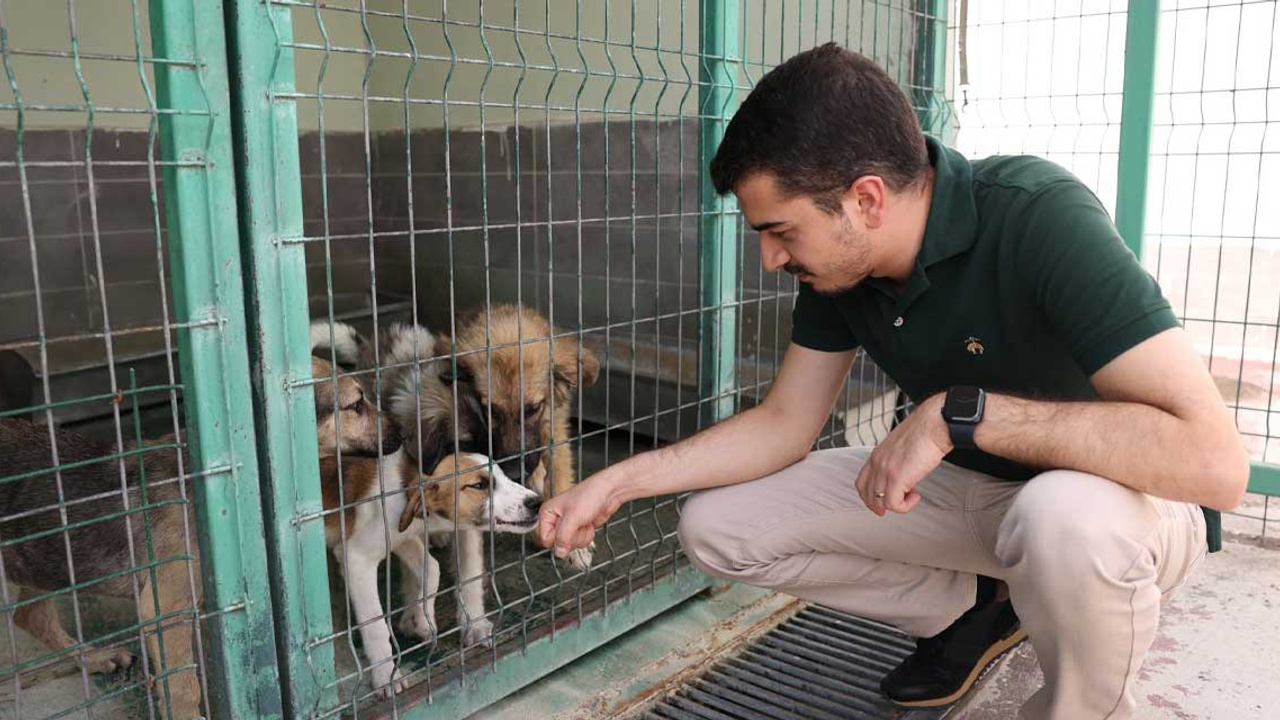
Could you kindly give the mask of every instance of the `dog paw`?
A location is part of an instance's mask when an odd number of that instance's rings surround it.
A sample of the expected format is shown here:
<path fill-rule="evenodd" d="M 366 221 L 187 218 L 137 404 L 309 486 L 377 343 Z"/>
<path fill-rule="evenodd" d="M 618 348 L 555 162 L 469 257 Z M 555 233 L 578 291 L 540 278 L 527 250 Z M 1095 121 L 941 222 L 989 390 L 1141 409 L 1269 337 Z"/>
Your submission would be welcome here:
<path fill-rule="evenodd" d="M 398 694 L 405 691 L 408 687 L 408 682 L 402 674 L 399 668 L 394 668 L 388 663 L 372 669 L 372 680 L 378 699 L 390 698 L 393 693 Z"/>
<path fill-rule="evenodd" d="M 435 641 L 436 633 L 434 625 L 423 612 L 407 612 L 402 615 L 397 628 L 401 634 L 416 637 L 429 644 Z"/>
<path fill-rule="evenodd" d="M 585 548 L 581 548 L 571 551 L 567 557 L 569 563 L 575 570 L 584 571 L 590 568 L 593 561 L 593 555 L 595 548 L 594 542 Z"/>
<path fill-rule="evenodd" d="M 494 643 L 493 632 L 494 628 L 492 622 L 486 618 L 479 618 L 471 620 L 463 635 L 463 639 L 464 645 L 469 647 L 477 645 L 486 648 L 492 648 Z"/>
<path fill-rule="evenodd" d="M 136 660 L 133 654 L 124 648 L 110 648 L 86 653 L 85 661 L 90 674 L 111 674 L 131 667 Z"/>

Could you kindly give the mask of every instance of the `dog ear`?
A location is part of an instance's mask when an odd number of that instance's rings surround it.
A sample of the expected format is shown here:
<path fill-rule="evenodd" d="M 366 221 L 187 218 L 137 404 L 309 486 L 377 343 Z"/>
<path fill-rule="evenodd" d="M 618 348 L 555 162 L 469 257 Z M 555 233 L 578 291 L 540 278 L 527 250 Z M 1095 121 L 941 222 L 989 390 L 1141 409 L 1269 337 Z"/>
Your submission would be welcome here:
<path fill-rule="evenodd" d="M 554 353 L 554 370 L 557 384 L 565 384 L 570 388 L 577 387 L 580 376 L 582 387 L 589 387 L 597 381 L 601 366 L 594 352 L 571 339 L 566 338 L 556 341 Z"/>
<path fill-rule="evenodd" d="M 403 439 L 403 445 L 407 454 L 420 462 L 421 471 L 430 475 L 443 456 L 451 436 L 446 425 L 450 420 L 447 415 L 419 417 L 417 423 L 411 426 L 410 437 Z"/>
<path fill-rule="evenodd" d="M 333 367 L 328 361 L 312 356 L 311 361 L 312 378 L 316 381 L 313 387 L 317 418 L 322 419 L 334 412 L 337 404 L 336 399 L 336 390 L 331 379 Z"/>
<path fill-rule="evenodd" d="M 446 354 L 440 362 L 439 378 L 446 387 L 450 387 L 456 383 L 466 386 L 473 385 L 474 377 L 470 368 L 462 357 L 457 360 L 456 371 L 454 368 L 452 359 Z"/>
<path fill-rule="evenodd" d="M 424 502 L 423 492 L 427 491 L 422 488 L 416 486 L 408 491 L 408 500 L 404 509 L 400 517 L 398 528 L 400 533 L 404 533 L 412 524 L 416 517 L 420 516 L 425 517 Z"/>

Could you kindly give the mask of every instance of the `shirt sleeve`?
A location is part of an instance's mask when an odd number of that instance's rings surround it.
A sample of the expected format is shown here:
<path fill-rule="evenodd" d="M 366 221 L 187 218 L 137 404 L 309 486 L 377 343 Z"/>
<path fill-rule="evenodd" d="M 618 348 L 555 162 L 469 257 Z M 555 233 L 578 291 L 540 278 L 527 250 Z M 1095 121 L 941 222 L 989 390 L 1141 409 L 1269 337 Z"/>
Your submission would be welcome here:
<path fill-rule="evenodd" d="M 1153 336 L 1180 324 L 1154 278 L 1146 271 L 1125 244 L 1098 198 L 1079 181 L 1065 181 L 1052 184 L 1028 201 L 1023 242 L 1019 244 L 1017 265 L 1032 284 L 1031 291 L 1038 309 L 1055 334 L 1062 338 L 1078 365 L 1089 376 L 1126 351 Z"/>
<path fill-rule="evenodd" d="M 827 352 L 842 352 L 858 347 L 858 342 L 842 315 L 835 299 L 817 294 L 807 283 L 800 283 L 800 289 L 793 309 L 791 338 L 792 342 L 810 349 Z"/>

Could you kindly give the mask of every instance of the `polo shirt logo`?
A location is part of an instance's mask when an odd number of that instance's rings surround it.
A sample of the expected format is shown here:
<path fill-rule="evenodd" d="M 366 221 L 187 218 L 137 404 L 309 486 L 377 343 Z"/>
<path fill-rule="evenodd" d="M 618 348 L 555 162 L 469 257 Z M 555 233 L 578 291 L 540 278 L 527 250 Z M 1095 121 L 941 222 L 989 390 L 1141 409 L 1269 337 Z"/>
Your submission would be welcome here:
<path fill-rule="evenodd" d="M 980 338 L 971 336 L 966 339 L 965 349 L 972 355 L 982 355 L 985 349 Z"/>

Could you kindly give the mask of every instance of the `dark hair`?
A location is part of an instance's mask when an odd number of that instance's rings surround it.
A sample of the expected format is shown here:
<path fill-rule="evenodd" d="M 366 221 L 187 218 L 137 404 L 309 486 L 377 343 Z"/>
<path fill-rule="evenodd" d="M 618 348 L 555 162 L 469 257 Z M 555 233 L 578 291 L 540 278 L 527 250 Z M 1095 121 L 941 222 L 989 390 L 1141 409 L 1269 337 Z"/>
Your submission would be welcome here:
<path fill-rule="evenodd" d="M 751 174 L 765 170 L 775 175 L 782 191 L 791 196 L 808 195 L 826 212 L 838 212 L 841 196 L 858 177 L 877 174 L 896 192 L 920 183 L 929 169 L 927 149 L 918 119 L 905 94 L 884 71 L 869 59 L 831 42 L 793 57 L 763 76 L 734 115 L 709 170 L 716 192 L 726 195 Z"/>

